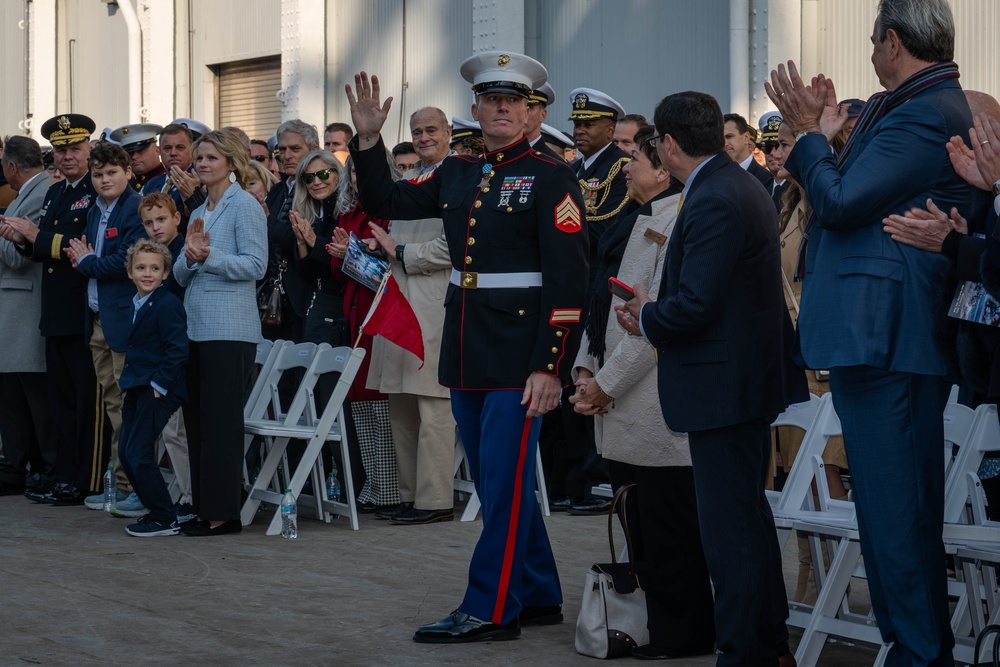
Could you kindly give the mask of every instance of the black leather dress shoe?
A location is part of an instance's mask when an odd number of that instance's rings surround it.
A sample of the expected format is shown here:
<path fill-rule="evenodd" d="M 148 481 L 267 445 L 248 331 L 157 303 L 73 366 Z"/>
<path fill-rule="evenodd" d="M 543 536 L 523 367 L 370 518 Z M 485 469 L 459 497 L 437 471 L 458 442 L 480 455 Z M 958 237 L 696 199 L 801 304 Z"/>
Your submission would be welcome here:
<path fill-rule="evenodd" d="M 242 531 L 242 523 L 238 518 L 226 521 L 220 525 L 213 528 L 209 521 L 203 520 L 190 521 L 181 525 L 181 532 L 186 535 L 195 537 L 204 536 L 215 536 L 239 533 Z"/>
<path fill-rule="evenodd" d="M 551 625 L 562 623 L 564 619 L 562 611 L 561 605 L 538 606 L 529 606 L 527 605 L 522 607 L 518 620 L 520 627 L 532 625 Z"/>
<path fill-rule="evenodd" d="M 390 505 L 382 505 L 382 506 L 366 502 L 364 503 L 358 503 L 356 506 L 359 513 L 364 513 L 368 514 L 383 511 L 387 511 L 392 509 L 396 506 Z"/>
<path fill-rule="evenodd" d="M 373 515 L 374 519 L 385 520 L 392 519 L 399 515 L 404 514 L 413 509 L 413 502 L 402 502 L 393 508 L 376 511 Z"/>
<path fill-rule="evenodd" d="M 631 655 L 635 658 L 649 660 L 662 660 L 675 659 L 679 658 L 715 654 L 714 644 L 710 644 L 700 647 L 681 649 L 671 649 L 667 647 L 651 644 L 647 644 L 642 646 L 637 646 L 632 649 Z"/>
<path fill-rule="evenodd" d="M 520 636 L 520 629 L 516 619 L 505 625 L 496 624 L 481 620 L 457 610 L 447 617 L 434 624 L 420 627 L 414 635 L 413 640 L 419 643 L 462 643 L 478 641 L 499 640 L 507 640 L 514 639 Z"/>
<path fill-rule="evenodd" d="M 592 516 L 607 515 L 610 510 L 611 504 L 611 499 L 595 498 L 590 498 L 571 506 L 567 511 L 568 514 L 578 516 Z"/>
<path fill-rule="evenodd" d="M 454 516 L 452 509 L 436 510 L 422 510 L 414 508 L 404 514 L 400 514 L 390 519 L 390 523 L 397 525 L 421 525 L 439 522 L 452 521 Z"/>
<path fill-rule="evenodd" d="M 53 506 L 79 506 L 84 504 L 87 493 L 79 490 L 74 485 L 58 484 L 53 487 L 51 492 L 45 496 L 45 502 Z"/>
<path fill-rule="evenodd" d="M 550 512 L 565 512 L 577 501 L 570 497 L 566 497 L 548 501 Z"/>

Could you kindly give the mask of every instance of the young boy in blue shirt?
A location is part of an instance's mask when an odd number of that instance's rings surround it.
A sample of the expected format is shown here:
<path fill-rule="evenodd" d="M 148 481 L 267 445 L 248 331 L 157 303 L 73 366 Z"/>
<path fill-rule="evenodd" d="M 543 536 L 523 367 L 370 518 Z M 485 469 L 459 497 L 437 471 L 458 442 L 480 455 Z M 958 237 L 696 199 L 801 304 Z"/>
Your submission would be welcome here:
<path fill-rule="evenodd" d="M 70 239 L 66 252 L 76 270 L 88 278 L 85 334 L 91 353 L 97 378 L 102 388 L 103 401 L 112 429 L 110 457 L 115 469 L 117 489 L 116 502 L 112 512 L 119 511 L 121 516 L 139 516 L 146 511 L 132 493 L 117 456 L 121 429 L 121 401 L 118 380 L 124 361 L 130 314 L 119 305 L 135 291 L 125 271 L 126 252 L 135 240 L 145 235 L 137 210 L 141 197 L 128 185 L 132 175 L 129 156 L 120 146 L 103 141 L 92 149 L 88 162 L 94 189 L 98 195 L 97 204 L 87 212 L 87 224 L 83 237 Z M 91 509 L 102 510 L 104 497 L 100 493 L 84 498 L 85 505 Z M 102 451 L 101 459 L 107 461 L 108 453 Z"/>
<path fill-rule="evenodd" d="M 120 455 L 122 466 L 139 499 L 150 512 L 125 529 L 129 535 L 140 537 L 175 535 L 179 533 L 176 509 L 159 468 L 155 445 L 164 427 L 186 398 L 185 366 L 188 358 L 188 342 L 185 310 L 180 300 L 163 285 L 171 265 L 171 253 L 163 244 L 147 239 L 140 239 L 127 252 L 127 271 L 138 292 L 134 295 L 128 346 L 119 385 L 124 393 Z"/>

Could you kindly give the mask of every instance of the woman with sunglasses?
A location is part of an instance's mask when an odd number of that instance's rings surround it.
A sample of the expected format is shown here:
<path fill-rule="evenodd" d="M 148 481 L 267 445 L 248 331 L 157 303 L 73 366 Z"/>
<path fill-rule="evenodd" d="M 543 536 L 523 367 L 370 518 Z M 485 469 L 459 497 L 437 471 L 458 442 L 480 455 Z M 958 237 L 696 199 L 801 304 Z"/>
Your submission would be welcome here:
<path fill-rule="evenodd" d="M 357 498 L 359 511 L 373 512 L 399 504 L 396 461 L 389 420 L 387 395 L 366 387 L 372 349 L 372 337 L 364 333 L 358 344 L 367 352 L 348 396 L 351 402 L 351 411 L 366 478 L 363 485 L 354 484 L 362 490 Z M 374 291 L 349 277 L 342 270 L 342 263 L 352 233 L 363 241 L 372 240 L 368 247 L 379 248 L 368 223 L 374 223 L 384 230 L 388 230 L 388 220 L 374 219 L 363 211 L 358 197 L 356 176 L 352 159 L 347 157 L 345 169 L 347 173 L 340 183 L 337 205 L 338 221 L 333 231 L 333 239 L 326 249 L 332 257 L 330 267 L 333 277 L 344 284 L 344 307 L 351 344 L 357 339 L 359 330 L 375 298 Z M 395 180 L 401 175 L 391 154 L 387 150 L 386 159 Z"/>

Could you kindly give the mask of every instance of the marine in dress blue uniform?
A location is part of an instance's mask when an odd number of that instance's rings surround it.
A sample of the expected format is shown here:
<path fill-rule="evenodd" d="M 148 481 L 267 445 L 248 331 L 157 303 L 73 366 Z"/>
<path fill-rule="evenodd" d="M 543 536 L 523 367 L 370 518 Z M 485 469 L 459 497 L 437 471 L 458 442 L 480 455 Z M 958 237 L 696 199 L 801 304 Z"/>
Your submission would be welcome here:
<path fill-rule="evenodd" d="M 440 383 L 452 389 L 452 408 L 473 470 L 475 484 L 483 511 L 483 530 L 469 567 L 469 584 L 459 609 L 438 623 L 418 629 L 414 641 L 451 643 L 488 639 L 508 639 L 520 635 L 519 617 L 544 622 L 561 622 L 561 592 L 555 563 L 534 492 L 536 450 L 540 417 L 528 418 L 529 405 L 521 405 L 523 393 L 543 376 L 557 378 L 555 396 L 560 384 L 567 384 L 580 329 L 580 314 L 584 304 L 589 246 L 580 188 L 569 166 L 531 148 L 520 127 L 513 130 L 513 143 L 497 148 L 484 121 L 487 151 L 483 157 L 451 156 L 426 177 L 393 183 L 386 161 L 383 141 L 360 131 L 351 144 L 362 204 L 370 215 L 398 220 L 442 217 L 453 268 L 445 303 L 446 311 L 439 370 Z M 530 90 L 541 85 L 548 74 L 540 63 L 519 54 L 487 52 L 469 58 L 461 68 L 482 106 L 507 103 L 491 95 L 527 97 Z M 357 125 L 360 112 L 351 104 Z"/>

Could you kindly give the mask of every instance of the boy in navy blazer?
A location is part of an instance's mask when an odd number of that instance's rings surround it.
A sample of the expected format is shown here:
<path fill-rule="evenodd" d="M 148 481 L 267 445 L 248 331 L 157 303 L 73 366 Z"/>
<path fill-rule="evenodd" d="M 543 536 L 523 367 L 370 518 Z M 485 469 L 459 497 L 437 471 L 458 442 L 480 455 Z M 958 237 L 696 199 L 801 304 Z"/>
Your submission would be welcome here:
<path fill-rule="evenodd" d="M 187 398 L 185 368 L 188 356 L 188 344 L 186 314 L 182 302 L 163 285 L 171 264 L 171 253 L 163 244 L 147 239 L 136 241 L 127 254 L 128 273 L 137 291 L 132 298 L 131 319 L 124 365 L 119 381 L 124 397 L 122 413 L 122 431 L 119 454 L 122 466 L 139 499 L 150 512 L 125 529 L 129 535 L 140 537 L 174 535 L 179 533 L 176 510 L 158 465 L 155 447 L 164 426 Z"/>
<path fill-rule="evenodd" d="M 121 372 L 129 326 L 129 302 L 134 291 L 125 270 L 126 252 L 133 242 L 145 234 L 136 209 L 141 198 L 128 186 L 131 175 L 129 156 L 120 146 L 102 142 L 92 149 L 88 163 L 94 188 L 98 195 L 97 204 L 88 211 L 86 228 L 83 237 L 71 239 L 66 252 L 77 271 L 89 279 L 87 283 L 84 334 L 92 355 L 95 371 L 102 388 L 104 404 L 112 427 L 111 451 L 117 480 L 116 509 L 125 511 L 125 516 L 137 516 L 145 511 L 134 497 L 128 498 L 132 490 L 117 458 L 117 452 L 121 427 L 121 403 L 118 377 Z M 85 498 L 86 507 L 99 510 L 103 507 L 103 493 Z"/>

